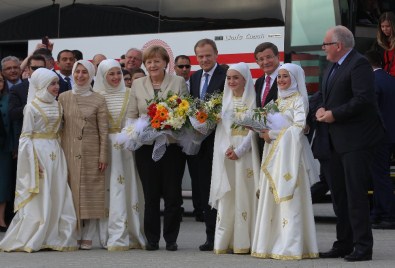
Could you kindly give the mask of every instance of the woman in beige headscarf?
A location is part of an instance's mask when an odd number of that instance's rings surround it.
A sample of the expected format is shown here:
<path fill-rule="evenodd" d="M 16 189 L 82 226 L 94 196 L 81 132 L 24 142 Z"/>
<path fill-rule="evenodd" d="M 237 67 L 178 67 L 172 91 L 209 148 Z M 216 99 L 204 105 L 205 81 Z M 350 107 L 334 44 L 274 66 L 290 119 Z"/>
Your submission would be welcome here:
<path fill-rule="evenodd" d="M 109 124 L 108 155 L 108 167 L 106 171 L 106 206 L 109 210 L 108 218 L 101 221 L 101 225 L 100 235 L 102 245 L 111 251 L 118 250 L 127 250 L 130 248 L 141 248 L 145 247 L 145 238 L 143 232 L 144 201 L 141 183 L 138 177 L 133 151 L 125 150 L 116 140 L 117 135 L 125 125 L 126 119 L 127 109 L 130 97 L 130 88 L 125 88 L 121 67 L 118 61 L 111 59 L 104 60 L 99 64 L 93 90 L 104 96 L 109 110 L 108 116 Z"/>
<path fill-rule="evenodd" d="M 66 157 L 69 173 L 69 183 L 73 194 L 73 198 L 79 225 L 81 232 L 81 249 L 90 249 L 92 246 L 92 239 L 98 227 L 98 219 L 106 217 L 105 204 L 105 183 L 104 172 L 107 166 L 108 134 L 108 129 L 107 108 L 105 99 L 102 95 L 92 91 L 91 83 L 95 72 L 95 67 L 89 61 L 81 60 L 75 63 L 72 70 L 73 78 L 75 82 L 72 90 L 62 93 L 59 97 L 59 101 L 62 105 L 64 109 L 64 124 L 62 136 L 62 144 Z"/>
<path fill-rule="evenodd" d="M 22 251 L 31 252 L 43 249 L 49 249 L 61 251 L 78 250 L 77 243 L 76 226 L 77 222 L 70 189 L 67 183 L 67 169 L 65 156 L 58 140 L 58 136 L 62 115 L 62 106 L 55 100 L 59 90 L 58 77 L 54 72 L 44 68 L 40 68 L 34 72 L 30 79 L 28 99 L 25 107 L 22 134 L 19 141 L 17 176 L 15 199 L 15 208 L 17 212 L 4 237 L 0 244 L 1 251 Z"/>

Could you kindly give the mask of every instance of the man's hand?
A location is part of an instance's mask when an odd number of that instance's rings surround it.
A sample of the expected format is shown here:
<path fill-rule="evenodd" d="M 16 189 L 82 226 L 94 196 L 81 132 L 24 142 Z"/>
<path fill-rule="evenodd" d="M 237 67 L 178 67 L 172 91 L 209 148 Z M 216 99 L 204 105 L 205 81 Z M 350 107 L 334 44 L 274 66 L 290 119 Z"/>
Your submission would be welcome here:
<path fill-rule="evenodd" d="M 332 111 L 323 109 L 323 108 L 319 108 L 321 109 L 317 110 L 316 117 L 319 122 L 331 123 L 335 122 L 335 118 L 333 116 Z M 324 110 L 324 112 L 318 112 L 322 109 Z"/>

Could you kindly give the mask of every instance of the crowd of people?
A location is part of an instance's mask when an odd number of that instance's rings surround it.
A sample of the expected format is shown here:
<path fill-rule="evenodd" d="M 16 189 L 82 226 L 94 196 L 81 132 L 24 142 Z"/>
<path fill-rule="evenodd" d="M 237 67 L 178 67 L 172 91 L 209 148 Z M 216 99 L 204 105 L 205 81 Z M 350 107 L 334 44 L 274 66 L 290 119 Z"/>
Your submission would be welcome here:
<path fill-rule="evenodd" d="M 56 63 L 60 70 L 54 70 L 55 61 L 51 53 L 52 44 L 47 48 L 42 45 L 22 63 L 14 56 L 2 58 L 0 78 L 0 166 L 0 231 L 6 233 L 0 243 L 1 251 L 37 251 L 43 249 L 66 251 L 92 248 L 93 236 L 98 235 L 102 247 L 108 250 L 125 250 L 137 248 L 153 251 L 158 250 L 162 232 L 167 251 L 176 251 L 182 215 L 182 178 L 187 164 L 192 182 L 192 195 L 195 219 L 205 223 L 206 237 L 199 250 L 217 253 L 250 254 L 254 257 L 293 260 L 308 258 L 343 258 L 347 261 L 371 260 L 373 244 L 372 225 L 384 229 L 395 229 L 394 197 L 389 164 L 395 141 L 393 104 L 395 100 L 394 86 L 395 18 L 392 13 L 384 13 L 380 18 L 376 46 L 364 56 L 354 50 L 354 36 L 346 27 L 336 26 L 328 30 L 323 39 L 322 48 L 329 62 L 320 90 L 309 98 L 303 68 L 293 63 L 280 64 L 279 51 L 274 44 L 267 42 L 257 45 L 254 54 L 257 63 L 264 73 L 254 84 L 248 64 L 241 62 L 223 68 L 218 62 L 218 48 L 212 39 L 200 39 L 193 48 L 200 68 L 191 75 L 191 62 L 188 56 L 180 55 L 175 58 L 175 76 L 166 72 L 170 59 L 168 52 L 162 46 L 151 46 L 143 51 L 131 47 L 119 61 L 98 54 L 90 61 L 78 58 L 78 52 L 66 49 L 59 52 Z M 219 89 L 223 92 L 221 117 L 215 130 L 203 140 L 197 155 L 185 155 L 179 145 L 170 136 L 164 156 L 157 161 L 152 160 L 154 144 L 146 144 L 132 153 L 116 138 L 124 126 L 134 124 L 138 118 L 147 114 L 148 100 L 166 97 L 169 92 L 204 100 Z M 337 217 L 336 240 L 328 252 L 318 252 L 310 187 L 319 180 L 319 172 L 330 188 L 335 213 Z M 234 127 L 231 118 L 224 116 L 230 111 L 262 107 L 274 101 L 287 124 L 280 129 L 257 130 Z M 370 211 L 367 193 L 371 177 L 374 185 L 374 206 Z M 310 131 L 315 131 L 311 147 L 306 135 Z M 162 229 L 160 205 L 161 198 L 164 202 Z M 29 79 L 21 80 L 21 73 L 26 68 Z M 5 211 L 12 208 L 14 203 L 15 216 Z M 319 171 L 314 158 L 320 161 Z"/>

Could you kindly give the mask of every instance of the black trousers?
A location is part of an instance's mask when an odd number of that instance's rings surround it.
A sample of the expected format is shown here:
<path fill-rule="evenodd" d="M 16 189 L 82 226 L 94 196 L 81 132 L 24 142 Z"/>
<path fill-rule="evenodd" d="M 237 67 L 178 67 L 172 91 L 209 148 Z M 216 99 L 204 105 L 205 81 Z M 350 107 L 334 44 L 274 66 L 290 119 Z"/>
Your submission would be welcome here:
<path fill-rule="evenodd" d="M 161 230 L 160 211 L 160 202 L 161 196 L 164 200 L 164 217 L 163 236 L 167 244 L 176 242 L 179 232 L 182 213 L 181 207 L 183 202 L 182 197 L 182 181 L 185 165 L 185 156 L 179 146 L 171 143 L 167 148 L 165 153 L 161 159 L 156 162 L 152 160 L 153 145 L 147 145 L 143 146 L 136 151 L 135 155 L 137 167 L 142 184 L 145 198 L 144 227 L 145 234 L 149 242 L 154 243 L 159 242 Z"/>
<path fill-rule="evenodd" d="M 203 213 L 203 209 L 201 203 L 200 193 L 199 186 L 199 182 L 198 171 L 196 170 L 197 166 L 195 165 L 194 164 L 194 157 L 196 157 L 192 155 L 188 155 L 187 154 L 186 159 L 191 180 L 192 196 L 192 202 L 194 210 L 194 214 L 197 215 Z"/>
<path fill-rule="evenodd" d="M 371 213 L 371 217 L 373 221 L 386 221 L 395 222 L 395 203 L 394 186 L 390 177 L 390 167 L 391 155 L 395 150 L 395 144 L 387 143 L 383 143 L 378 145 L 375 151 L 373 160 L 372 165 L 372 178 L 374 194 L 373 197 L 373 207 Z"/>
<path fill-rule="evenodd" d="M 190 163 L 194 166 L 193 170 L 197 173 L 198 183 L 200 198 L 200 203 L 204 213 L 204 219 L 206 227 L 206 231 L 207 241 L 214 242 L 215 227 L 216 223 L 217 210 L 210 207 L 208 203 L 210 191 L 213 156 L 214 141 L 215 133 L 213 132 L 202 142 L 201 147 L 198 154 L 192 157 L 192 163 Z"/>
<path fill-rule="evenodd" d="M 374 150 L 372 148 L 341 154 L 332 149 L 331 158 L 328 163 L 329 167 L 325 167 L 325 170 L 331 170 L 331 174 L 327 180 L 331 193 L 334 211 L 337 217 L 336 232 L 338 240 L 334 242 L 333 247 L 348 250 L 356 249 L 365 252 L 371 251 L 373 246 L 373 239 L 370 221 L 370 213 L 368 197 L 368 186 L 371 172 L 370 168 Z"/>

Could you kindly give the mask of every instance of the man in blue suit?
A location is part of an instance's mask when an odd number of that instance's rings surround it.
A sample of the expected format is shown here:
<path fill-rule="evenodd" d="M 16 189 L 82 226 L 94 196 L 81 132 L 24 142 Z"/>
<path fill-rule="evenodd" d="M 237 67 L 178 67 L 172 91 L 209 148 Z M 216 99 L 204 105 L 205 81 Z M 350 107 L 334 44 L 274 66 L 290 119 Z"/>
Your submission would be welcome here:
<path fill-rule="evenodd" d="M 191 162 L 192 169 L 191 180 L 198 180 L 200 196 L 200 203 L 204 211 L 204 219 L 206 227 L 206 242 L 198 247 L 202 251 L 209 251 L 213 250 L 214 244 L 214 237 L 217 211 L 211 208 L 208 203 L 210 191 L 212 166 L 215 130 L 202 143 L 197 155 L 192 157 Z M 215 42 L 210 39 L 202 39 L 197 42 L 194 48 L 198 63 L 202 69 L 195 72 L 190 79 L 190 93 L 193 97 L 203 99 L 207 98 L 208 95 L 216 91 L 223 91 L 226 77 L 226 71 L 217 63 L 218 51 Z"/>
<path fill-rule="evenodd" d="M 374 193 L 373 196 L 373 207 L 371 211 L 371 216 L 372 228 L 377 229 L 395 229 L 395 201 L 394 188 L 390 176 L 390 165 L 391 157 L 395 152 L 395 111 L 394 107 L 395 103 L 395 78 L 390 75 L 381 68 L 381 58 L 377 51 L 368 51 L 365 54 L 374 71 L 375 81 L 375 87 L 380 113 L 386 132 L 386 138 L 382 143 L 377 146 L 373 160 L 372 167 L 372 177 Z"/>

